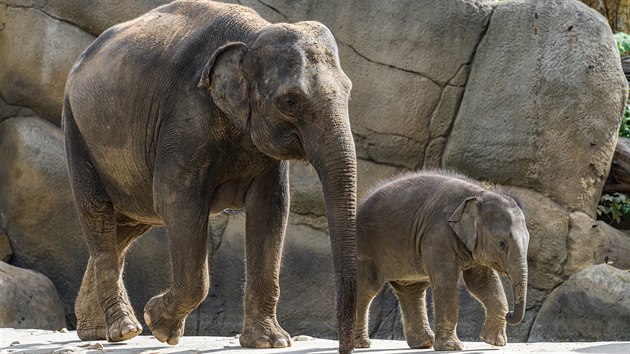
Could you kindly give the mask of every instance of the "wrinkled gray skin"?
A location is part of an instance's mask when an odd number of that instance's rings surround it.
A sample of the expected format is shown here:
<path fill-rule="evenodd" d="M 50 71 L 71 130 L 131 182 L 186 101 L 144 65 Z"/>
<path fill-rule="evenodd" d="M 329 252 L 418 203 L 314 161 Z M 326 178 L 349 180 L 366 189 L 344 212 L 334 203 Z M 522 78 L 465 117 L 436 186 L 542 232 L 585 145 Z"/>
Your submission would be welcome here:
<path fill-rule="evenodd" d="M 355 323 L 355 347 L 369 347 L 367 316 L 369 304 L 385 282 L 389 282 L 398 298 L 402 312 L 404 334 L 410 348 L 428 348 L 432 346 L 437 350 L 461 350 L 464 346 L 455 334 L 458 315 L 458 279 L 461 272 L 468 289 L 486 308 L 486 320 L 479 338 L 490 344 L 500 346 L 507 344 L 506 323 L 517 324 L 523 319 L 527 285 L 527 252 L 529 237 L 523 213 L 514 199 L 483 187 L 480 183 L 459 175 L 438 171 L 427 171 L 408 174 L 387 182 L 372 190 L 360 203 L 357 216 L 358 278 L 357 317 Z M 515 310 L 509 313 L 505 294 L 497 272 L 506 275 L 513 285 Z M 428 287 L 432 287 L 436 334 L 428 325 L 424 293 Z"/>
<path fill-rule="evenodd" d="M 356 246 L 355 233 L 356 195 L 356 161 L 347 108 L 351 83 L 340 67 L 336 43 L 330 31 L 321 23 L 270 24 L 253 11 L 240 6 L 200 1 L 176 1 L 131 21 L 109 28 L 84 52 L 73 67 L 66 86 L 63 114 L 68 162 L 75 200 L 91 255 L 76 304 L 79 336 L 83 339 L 128 340 L 143 331 L 131 308 L 122 280 L 125 253 L 133 240 L 154 225 L 164 225 L 169 237 L 172 267 L 171 288 L 147 302 L 143 317 L 157 340 L 175 345 L 183 334 L 186 316 L 208 295 L 209 283 L 207 235 L 208 215 L 229 208 L 246 208 L 246 273 L 244 330 L 239 342 L 246 347 L 290 347 L 290 337 L 276 321 L 276 307 L 279 297 L 279 267 L 289 208 L 288 159 L 306 159 L 315 167 L 322 183 L 326 203 L 337 284 L 337 315 L 341 352 L 352 352 L 352 332 L 355 307 Z"/>

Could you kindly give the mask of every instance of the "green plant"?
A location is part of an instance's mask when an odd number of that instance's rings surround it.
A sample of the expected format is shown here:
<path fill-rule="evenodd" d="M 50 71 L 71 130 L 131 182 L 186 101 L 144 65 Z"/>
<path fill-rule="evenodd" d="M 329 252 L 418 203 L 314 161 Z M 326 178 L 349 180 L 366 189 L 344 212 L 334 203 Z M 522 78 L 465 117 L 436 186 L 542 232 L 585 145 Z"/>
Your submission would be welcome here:
<path fill-rule="evenodd" d="M 630 54 L 630 37 L 627 33 L 621 32 L 619 32 L 614 34 L 614 38 L 616 42 L 620 55 L 622 56 Z"/>
<path fill-rule="evenodd" d="M 628 195 L 621 193 L 615 193 L 611 195 L 609 194 L 603 194 L 600 199 L 599 204 L 597 208 L 597 213 L 599 216 L 606 215 L 610 217 L 614 221 L 618 223 L 620 222 L 622 217 L 627 218 L 630 214 L 630 198 Z"/>

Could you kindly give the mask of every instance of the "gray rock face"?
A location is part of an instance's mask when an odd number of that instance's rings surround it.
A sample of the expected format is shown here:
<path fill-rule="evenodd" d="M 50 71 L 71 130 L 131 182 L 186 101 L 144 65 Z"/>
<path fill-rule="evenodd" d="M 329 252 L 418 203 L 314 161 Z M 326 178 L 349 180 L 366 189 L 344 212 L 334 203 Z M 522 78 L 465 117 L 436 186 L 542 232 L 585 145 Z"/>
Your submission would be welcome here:
<path fill-rule="evenodd" d="M 464 171 L 473 177 L 528 188 L 547 195 L 560 204 L 594 217 L 602 186 L 605 181 L 616 142 L 617 129 L 621 115 L 627 83 L 621 71 L 617 50 L 606 21 L 593 10 L 578 2 L 556 0 L 552 1 L 506 2 L 496 7 L 492 15 L 488 29 L 476 52 L 466 90 L 444 154 L 443 165 Z M 609 103 L 596 111 L 591 108 L 605 101 Z"/>
<path fill-rule="evenodd" d="M 0 261 L 0 309 L 0 327 L 29 328 L 56 330 L 66 327 L 64 311 L 54 285 L 47 277 L 34 271 L 15 267 Z"/>
<path fill-rule="evenodd" d="M 118 23 L 127 21 L 145 13 L 154 8 L 172 1 L 166 0 L 106 1 L 64 0 L 49 0 L 45 1 L 29 0 L 9 0 L 9 2 L 20 3 L 33 3 L 31 5 L 48 14 L 52 17 L 58 18 L 66 22 L 70 22 L 82 29 L 94 35 L 98 35 L 108 28 Z"/>
<path fill-rule="evenodd" d="M 81 275 L 87 261 L 87 252 L 79 227 L 67 176 L 62 131 L 51 123 L 39 118 L 12 118 L 0 124 L 0 206 L 0 227 L 7 232 L 13 251 L 12 264 L 23 268 L 32 269 L 42 273 L 50 278 L 58 289 L 67 313 L 73 313 L 73 304 L 81 279 Z"/>
<path fill-rule="evenodd" d="M 554 291 L 549 296 L 542 307 L 532 327 L 529 342 L 548 341 L 597 341 L 626 340 L 630 339 L 630 273 L 604 264 L 590 267 L 575 274 Z"/>
<path fill-rule="evenodd" d="M 58 124 L 60 119 L 63 95 L 66 78 L 73 64 L 85 47 L 94 40 L 94 36 L 74 26 L 58 20 L 35 8 L 13 6 L 10 1 L 7 6 L 3 0 L 0 4 L 0 61 L 0 96 L 9 104 L 15 106 L 25 106 L 33 109 L 39 116 L 44 117 Z"/>

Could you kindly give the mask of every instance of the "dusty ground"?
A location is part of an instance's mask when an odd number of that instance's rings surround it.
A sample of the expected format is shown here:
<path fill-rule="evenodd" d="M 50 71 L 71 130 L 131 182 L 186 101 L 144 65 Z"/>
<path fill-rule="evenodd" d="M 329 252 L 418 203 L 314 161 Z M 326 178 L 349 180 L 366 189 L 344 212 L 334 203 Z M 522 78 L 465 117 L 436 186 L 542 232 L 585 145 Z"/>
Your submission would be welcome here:
<path fill-rule="evenodd" d="M 0 328 L 0 354 L 17 353 L 39 354 L 50 353 L 71 353 L 80 352 L 96 354 L 105 352 L 118 354 L 133 353 L 151 354 L 156 353 L 176 353 L 181 354 L 204 353 L 227 353 L 231 354 L 248 353 L 264 354 L 269 353 L 295 353 L 304 354 L 308 353 L 329 354 L 337 353 L 337 341 L 323 339 L 295 340 L 291 348 L 258 350 L 246 349 L 239 346 L 237 337 L 184 337 L 177 346 L 170 346 L 159 342 L 151 336 L 140 336 L 122 343 L 108 343 L 104 341 L 92 341 L 86 342 L 80 341 L 75 332 L 58 332 L 38 330 L 21 330 Z M 511 343 L 504 347 L 494 347 L 484 343 L 472 342 L 465 342 L 466 348 L 462 353 L 490 353 L 494 354 L 503 353 L 630 353 L 630 342 L 563 343 Z M 410 350 L 404 341 L 374 340 L 372 349 L 360 349 L 355 353 L 376 353 L 380 354 L 397 353 L 403 354 L 422 353 L 433 353 L 433 349 L 423 350 Z"/>

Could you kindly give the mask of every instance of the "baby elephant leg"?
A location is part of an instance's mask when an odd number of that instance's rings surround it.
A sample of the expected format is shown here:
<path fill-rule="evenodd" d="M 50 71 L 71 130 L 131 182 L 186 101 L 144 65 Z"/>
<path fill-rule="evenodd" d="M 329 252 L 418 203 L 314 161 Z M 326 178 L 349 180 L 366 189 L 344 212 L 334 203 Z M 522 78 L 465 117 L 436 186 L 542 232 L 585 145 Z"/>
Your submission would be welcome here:
<path fill-rule="evenodd" d="M 463 277 L 468 289 L 482 304 L 486 311 L 486 317 L 484 325 L 480 334 L 480 339 L 492 345 L 499 346 L 503 346 L 507 344 L 506 327 L 506 321 L 505 316 L 508 311 L 508 307 L 506 298 L 503 287 L 499 278 L 495 271 L 487 267 L 480 266 L 463 271 Z"/>
<path fill-rule="evenodd" d="M 372 261 L 359 260 L 357 264 L 358 265 L 357 274 L 357 301 L 356 314 L 354 328 L 354 344 L 356 348 L 370 348 L 371 344 L 368 332 L 368 327 L 369 306 L 372 300 L 378 293 L 384 282 L 379 280 Z"/>
<path fill-rule="evenodd" d="M 429 264 L 440 264 L 439 272 L 429 270 L 432 293 L 433 305 L 435 321 L 435 334 L 434 349 L 441 351 L 463 350 L 464 346 L 457 336 L 456 329 L 458 317 L 458 282 L 459 274 L 456 268 L 450 264 L 441 263 L 433 260 L 428 260 L 434 262 Z M 433 256 L 438 257 L 437 253 Z M 448 268 L 449 264 L 452 267 Z"/>
<path fill-rule="evenodd" d="M 412 283 L 396 282 L 390 282 L 399 301 L 402 313 L 403 327 L 406 340 L 409 346 L 414 349 L 429 348 L 433 346 L 435 336 L 429 325 L 426 309 L 426 305 L 425 301 L 426 295 L 426 289 L 430 286 L 430 282 L 416 282 Z"/>

